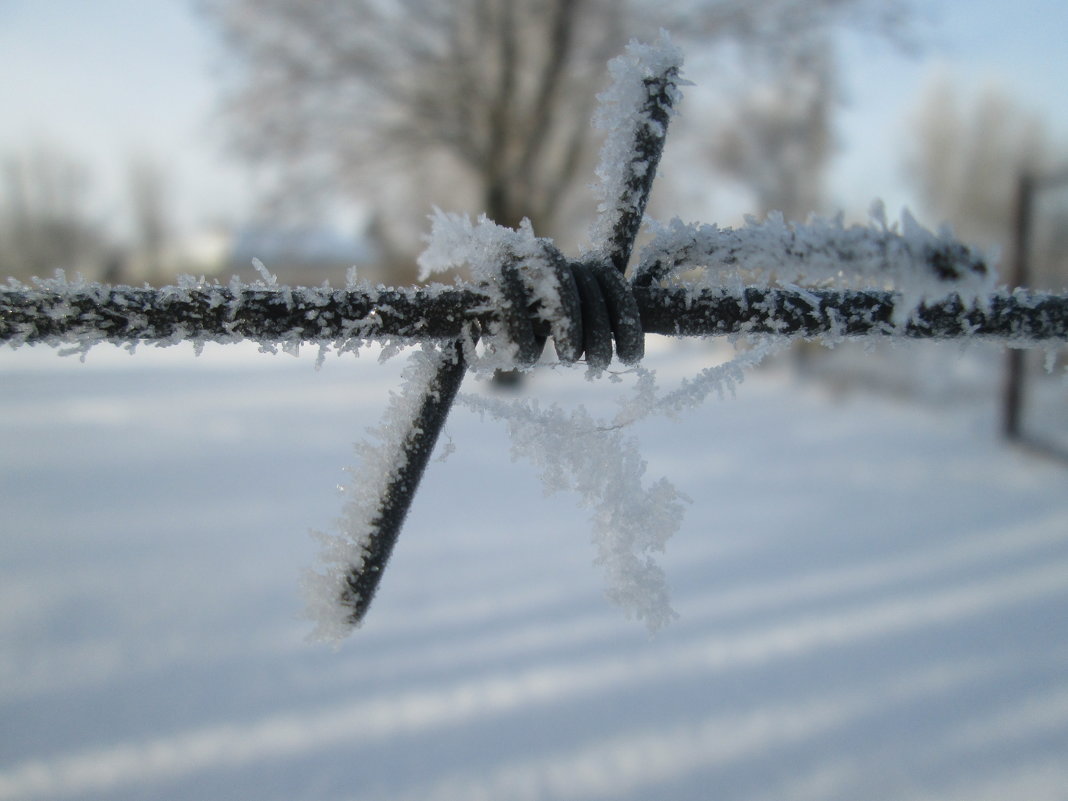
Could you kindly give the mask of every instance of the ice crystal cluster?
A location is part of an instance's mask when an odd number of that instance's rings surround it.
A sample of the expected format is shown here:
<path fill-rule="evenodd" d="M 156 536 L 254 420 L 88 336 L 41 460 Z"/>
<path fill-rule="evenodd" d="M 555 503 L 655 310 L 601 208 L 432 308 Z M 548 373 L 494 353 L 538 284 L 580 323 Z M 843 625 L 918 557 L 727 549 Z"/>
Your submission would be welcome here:
<path fill-rule="evenodd" d="M 644 622 L 650 630 L 658 630 L 676 615 L 671 608 L 667 580 L 655 557 L 681 525 L 686 498 L 663 477 L 647 487 L 643 480 L 647 467 L 634 439 L 624 437 L 619 427 L 607 427 L 581 406 L 569 412 L 556 405 L 544 408 L 535 400 L 511 402 L 465 394 L 460 402 L 476 412 L 505 422 L 512 442 L 512 459 L 528 459 L 538 468 L 546 494 L 567 491 L 577 494 L 581 505 L 591 512 L 592 538 L 597 555 L 595 561 L 605 574 L 605 595 L 628 615 Z"/>
<path fill-rule="evenodd" d="M 468 215 L 444 212 L 437 208 L 431 216 L 431 228 L 426 247 L 418 259 L 421 280 L 451 270 L 466 270 L 486 295 L 492 307 L 507 315 L 515 312 L 500 286 L 502 265 L 510 264 L 522 271 L 524 284 L 530 292 L 530 300 L 539 307 L 538 315 L 554 324 L 561 322 L 564 313 L 557 284 L 553 277 L 549 261 L 553 246 L 550 240 L 537 237 L 529 220 L 524 219 L 518 229 L 506 228 L 482 215 L 473 223 Z M 500 369 L 512 369 L 515 365 L 516 347 L 506 336 L 499 325 L 494 325 L 482 335 L 483 348 L 477 353 L 472 349 L 469 354 L 469 362 L 474 369 L 484 372 Z M 522 314 L 528 314 L 528 310 L 518 310 Z"/>
<path fill-rule="evenodd" d="M 107 285 L 57 271 L 52 278 L 34 278 L 29 285 L 10 278 L 1 291 L 16 304 L 19 320 L 0 319 L 6 343 L 14 349 L 26 344 L 45 344 L 58 348 L 61 355 L 85 355 L 98 345 L 108 343 L 125 346 L 132 353 L 141 344 L 164 347 L 190 342 L 198 355 L 207 343 L 226 344 L 253 340 L 264 353 L 297 353 L 303 344 L 314 343 L 319 349 L 319 363 L 328 352 L 355 353 L 373 341 L 393 350 L 412 343 L 413 335 L 383 336 L 380 316 L 391 307 L 371 300 L 386 293 L 395 302 L 418 305 L 418 289 L 373 287 L 350 270 L 345 288 L 282 286 L 258 259 L 253 261 L 262 278 L 248 283 L 235 276 L 224 284 L 217 280 L 181 274 L 173 285 L 158 288 Z M 435 290 L 422 292 L 425 297 L 433 297 Z"/>
<path fill-rule="evenodd" d="M 958 242 L 948 228 L 935 233 L 920 225 L 906 209 L 902 213 L 900 225 L 888 223 L 882 201 L 875 201 L 870 209 L 871 224 L 845 226 L 842 215 L 829 219 L 815 218 L 805 224 L 786 222 L 780 213 L 771 213 L 762 221 L 750 216 L 741 228 L 722 228 L 714 224 L 686 223 L 676 218 L 665 224 L 650 222 L 654 237 L 642 250 L 639 270 L 658 280 L 683 273 L 694 290 L 711 287 L 735 292 L 747 287 L 862 289 L 890 290 L 896 292 L 895 323 L 904 323 L 921 304 L 957 295 L 967 302 L 982 302 L 996 287 L 996 275 L 985 258 Z"/>

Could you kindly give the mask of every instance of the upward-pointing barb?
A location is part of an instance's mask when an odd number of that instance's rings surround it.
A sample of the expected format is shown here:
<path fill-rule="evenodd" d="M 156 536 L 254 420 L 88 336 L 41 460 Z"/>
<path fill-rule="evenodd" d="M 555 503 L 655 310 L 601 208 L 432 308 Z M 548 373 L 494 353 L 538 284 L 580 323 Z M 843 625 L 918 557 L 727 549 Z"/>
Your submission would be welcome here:
<path fill-rule="evenodd" d="M 681 51 L 673 45 L 664 31 L 654 46 L 631 41 L 625 53 L 610 62 L 609 67 L 613 80 L 609 88 L 599 96 L 599 106 L 594 119 L 595 125 L 609 131 L 601 152 L 597 175 L 600 180 L 599 217 L 589 234 L 599 260 L 609 263 L 621 274 L 626 271 L 635 239 L 640 228 L 663 149 L 669 122 L 681 97 L 679 87 L 685 83 L 680 76 L 683 59 Z"/>

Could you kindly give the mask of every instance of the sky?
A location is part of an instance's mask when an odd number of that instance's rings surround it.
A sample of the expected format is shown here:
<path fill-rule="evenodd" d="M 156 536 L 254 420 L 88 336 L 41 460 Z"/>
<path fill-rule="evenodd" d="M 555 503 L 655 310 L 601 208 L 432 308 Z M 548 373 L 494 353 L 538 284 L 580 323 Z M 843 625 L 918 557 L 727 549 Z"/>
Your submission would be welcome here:
<path fill-rule="evenodd" d="M 1065 81 L 1068 76 L 1068 56 L 1063 45 L 1063 34 L 1068 28 L 1068 4 L 1055 0 L 937 0 L 920 5 L 921 52 L 912 57 L 860 36 L 846 39 L 841 50 L 847 74 L 845 105 L 839 124 L 841 150 L 832 171 L 832 191 L 839 205 L 852 210 L 867 197 L 882 196 L 889 209 L 917 205 L 902 175 L 908 139 L 908 120 L 923 91 L 935 79 L 946 78 L 972 96 L 990 85 L 1014 96 L 1021 110 L 1043 119 L 1053 140 L 1068 143 L 1068 107 L 1063 103 Z"/>
<path fill-rule="evenodd" d="M 132 155 L 152 157 L 164 166 L 174 194 L 174 211 L 180 229 L 188 231 L 214 222 L 240 222 L 255 204 L 258 188 L 249 171 L 237 165 L 225 149 L 226 135 L 218 116 L 221 101 L 218 89 L 219 47 L 190 0 L 0 0 L 0 52 L 4 52 L 5 78 L 0 84 L 0 102 L 4 121 L 0 128 L 0 154 L 7 156 L 42 143 L 86 162 L 96 185 L 95 212 L 103 223 L 120 228 L 125 214 L 125 169 Z M 893 210 L 918 206 L 902 175 L 908 136 L 907 120 L 926 84 L 941 74 L 972 90 L 994 82 L 1017 96 L 1023 109 L 1045 115 L 1055 136 L 1068 139 L 1068 111 L 1060 101 L 1068 67 L 1060 37 L 1068 27 L 1068 5 L 1061 0 L 937 0 L 919 5 L 920 53 L 909 55 L 865 36 L 853 35 L 840 44 L 845 73 L 844 107 L 838 122 L 838 150 L 829 179 L 832 205 L 853 214 L 863 211 L 878 196 Z"/>

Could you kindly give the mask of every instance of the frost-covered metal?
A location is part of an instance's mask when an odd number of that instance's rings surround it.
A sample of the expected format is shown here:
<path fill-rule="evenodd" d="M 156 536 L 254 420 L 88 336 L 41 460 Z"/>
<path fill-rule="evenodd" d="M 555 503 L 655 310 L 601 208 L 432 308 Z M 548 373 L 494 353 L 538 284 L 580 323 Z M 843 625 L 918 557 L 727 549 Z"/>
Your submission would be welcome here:
<path fill-rule="evenodd" d="M 900 226 L 888 224 L 880 205 L 873 206 L 871 224 L 846 227 L 840 218 L 793 224 L 774 216 L 733 229 L 679 221 L 651 225 L 653 236 L 633 265 L 632 252 L 681 84 L 679 52 L 666 39 L 654 46 L 634 44 L 610 65 L 613 86 L 602 95 L 597 121 L 609 131 L 598 171 L 601 198 L 590 251 L 570 260 L 526 223 L 515 229 L 438 211 L 421 264 L 425 277 L 460 266 L 469 270 L 472 282 L 401 289 L 350 282 L 343 288 L 279 286 L 259 263 L 263 280 L 251 284 L 188 278 L 163 289 L 110 286 L 58 276 L 0 288 L 0 340 L 14 347 L 41 343 L 83 353 L 101 342 L 127 345 L 255 341 L 268 350 L 314 346 L 346 352 L 373 341 L 421 345 L 405 374 L 405 390 L 392 398 L 386 418 L 362 449 L 337 534 L 322 535 L 325 572 L 312 574 L 306 584 L 319 635 L 337 639 L 361 621 L 370 603 L 449 409 L 468 368 L 533 367 L 550 337 L 562 363 L 584 360 L 593 374 L 602 373 L 614 356 L 632 365 L 641 360 L 645 335 L 761 337 L 753 361 L 790 339 L 812 339 L 830 344 L 849 338 L 991 338 L 1019 347 L 1068 342 L 1068 296 L 1000 290 L 986 260 L 945 232 L 931 233 L 906 214 Z M 597 442 L 570 435 L 590 425 L 584 416 L 528 406 L 518 412 L 512 440 L 534 455 L 551 484 L 569 484 L 594 511 L 597 555 L 609 576 L 608 596 L 654 629 L 672 617 L 664 575 L 653 558 L 681 522 L 680 498 L 666 482 L 643 486 L 644 461 L 615 431 L 655 408 L 670 412 L 706 396 L 715 382 L 737 382 L 737 363 L 718 367 L 663 398 L 648 385 Z M 471 401 L 479 413 L 504 417 L 502 409 Z M 642 383 L 652 378 L 636 367 Z"/>
<path fill-rule="evenodd" d="M 0 341 L 12 346 L 45 344 L 78 352 L 102 343 L 163 346 L 185 342 L 199 343 L 253 341 L 267 348 L 309 345 L 348 351 L 374 341 L 454 340 L 471 324 L 489 328 L 501 319 L 488 294 L 479 287 L 439 286 L 415 289 L 377 288 L 272 288 L 196 283 L 180 288 L 159 289 L 101 285 L 53 279 L 30 286 L 12 284 L 0 289 Z M 888 290 L 760 287 L 712 288 L 692 282 L 632 288 L 644 333 L 692 336 L 772 334 L 793 338 L 853 337 L 990 338 L 1021 346 L 1068 341 L 1068 296 L 1022 290 L 996 292 L 966 301 L 954 293 L 915 305 L 904 304 L 901 293 Z M 532 322 L 546 336 L 557 321 L 535 315 Z"/>

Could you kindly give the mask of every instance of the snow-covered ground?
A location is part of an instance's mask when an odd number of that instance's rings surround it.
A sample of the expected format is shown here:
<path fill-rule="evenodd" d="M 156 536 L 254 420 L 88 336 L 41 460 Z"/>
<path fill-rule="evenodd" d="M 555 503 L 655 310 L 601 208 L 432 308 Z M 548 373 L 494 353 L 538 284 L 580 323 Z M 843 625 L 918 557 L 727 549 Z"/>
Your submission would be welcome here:
<path fill-rule="evenodd" d="M 309 357 L 267 356 L 238 346 L 213 348 L 196 360 L 185 350 L 93 351 L 85 364 L 33 348 L 0 354 L 0 799 L 220 799 L 458 799 L 849 799 L 1068 799 L 1068 468 L 998 443 L 987 381 L 977 400 L 944 393 L 936 407 L 798 381 L 788 362 L 750 374 L 734 399 L 712 400 L 677 422 L 653 417 L 634 426 L 652 480 L 665 476 L 693 500 L 663 560 L 679 619 L 654 637 L 605 600 L 585 513 L 567 493 L 545 496 L 532 465 L 511 459 L 504 427 L 458 407 L 444 437 L 456 450 L 430 468 L 366 624 L 337 650 L 305 642 L 299 574 L 316 563 L 317 546 L 307 532 L 332 527 L 354 441 L 377 421 L 403 362 L 331 357 L 319 372 Z M 609 413 L 620 385 L 584 381 L 581 371 L 539 371 L 525 389 L 543 400 Z M 665 387 L 723 355 L 700 343 L 678 343 L 648 359 Z"/>

